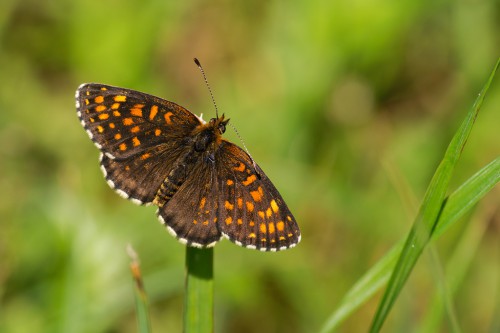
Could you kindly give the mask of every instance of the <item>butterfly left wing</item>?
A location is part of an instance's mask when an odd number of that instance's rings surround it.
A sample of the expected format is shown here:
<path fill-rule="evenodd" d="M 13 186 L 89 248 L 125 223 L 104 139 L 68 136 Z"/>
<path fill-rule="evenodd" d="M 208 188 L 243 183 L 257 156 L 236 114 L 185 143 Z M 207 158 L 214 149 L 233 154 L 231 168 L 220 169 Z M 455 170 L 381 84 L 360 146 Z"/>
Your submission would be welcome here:
<path fill-rule="evenodd" d="M 184 108 L 172 102 L 147 94 L 133 90 L 94 83 L 80 85 L 76 92 L 77 115 L 89 136 L 101 152 L 101 168 L 109 185 L 120 195 L 138 204 L 148 204 L 152 203 L 160 186 L 175 164 L 178 158 L 184 154 L 186 147 L 185 138 L 189 136 L 193 129 L 202 124 L 196 116 Z"/>
<path fill-rule="evenodd" d="M 299 228 L 293 215 L 276 188 L 258 165 L 254 163 L 247 153 L 237 146 L 223 139 L 215 157 L 218 179 L 218 197 L 219 217 L 218 226 L 223 235 L 238 245 L 263 251 L 276 251 L 291 248 L 300 242 L 301 237 Z"/>

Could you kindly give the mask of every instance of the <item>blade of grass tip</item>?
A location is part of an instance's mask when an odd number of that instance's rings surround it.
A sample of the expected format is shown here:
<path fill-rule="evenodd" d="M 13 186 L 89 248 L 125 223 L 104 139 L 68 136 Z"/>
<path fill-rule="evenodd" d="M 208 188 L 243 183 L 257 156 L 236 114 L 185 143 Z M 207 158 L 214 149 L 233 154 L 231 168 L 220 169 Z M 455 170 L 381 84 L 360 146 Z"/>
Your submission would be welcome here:
<path fill-rule="evenodd" d="M 455 166 L 463 150 L 487 91 L 492 81 L 500 62 L 499 58 L 488 80 L 462 124 L 452 139 L 441 162 L 432 178 L 423 200 L 421 207 L 406 241 L 401 254 L 395 267 L 371 325 L 370 332 L 379 332 L 393 305 L 424 248 L 431 237 L 443 208 L 445 204 L 445 195 Z"/>
<path fill-rule="evenodd" d="M 389 250 L 390 251 L 365 273 L 344 296 L 336 310 L 327 320 L 320 332 L 324 333 L 333 331 L 344 320 L 362 304 L 374 295 L 388 280 L 403 246 L 405 240 L 401 240 Z M 432 236 L 433 239 L 437 238 L 452 226 L 486 194 L 500 181 L 500 157 L 498 157 L 475 174 L 464 183 L 453 193 L 449 197 L 441 215 L 435 231 Z"/>
<path fill-rule="evenodd" d="M 185 291 L 184 314 L 184 332 L 189 333 L 213 332 L 213 248 L 202 249 L 186 246 L 186 280 Z"/>
<path fill-rule="evenodd" d="M 147 295 L 145 291 L 143 282 L 137 253 L 135 251 L 129 243 L 126 250 L 128 254 L 131 259 L 130 266 L 131 273 L 133 278 L 135 282 L 135 294 L 138 328 L 139 333 L 151 333 L 151 327 L 148 308 L 148 304 Z"/>
<path fill-rule="evenodd" d="M 401 240 L 389 250 L 389 252 L 361 277 L 346 294 L 341 301 L 335 312 L 330 315 L 320 332 L 324 333 L 333 331 L 344 320 L 361 305 L 374 295 L 388 280 L 403 246 L 405 240 Z M 452 226 L 486 194 L 500 181 L 500 157 L 498 157 L 475 174 L 464 183 L 453 193 L 449 197 L 442 213 L 435 231 L 432 238 L 437 238 Z"/>

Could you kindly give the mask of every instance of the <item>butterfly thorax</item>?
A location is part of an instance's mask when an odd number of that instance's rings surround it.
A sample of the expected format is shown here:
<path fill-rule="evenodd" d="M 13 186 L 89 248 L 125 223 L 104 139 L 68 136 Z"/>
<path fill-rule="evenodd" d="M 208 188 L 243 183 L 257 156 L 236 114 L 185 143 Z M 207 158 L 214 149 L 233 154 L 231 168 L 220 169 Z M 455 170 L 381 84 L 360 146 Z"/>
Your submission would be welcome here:
<path fill-rule="evenodd" d="M 222 134 L 225 132 L 226 126 L 230 119 L 225 120 L 223 115 L 218 118 L 212 118 L 208 123 L 202 124 L 196 127 L 193 131 L 192 136 L 194 139 L 194 149 L 199 152 L 206 151 L 212 144 L 216 148 L 221 142 L 222 138 Z"/>
<path fill-rule="evenodd" d="M 194 129 L 189 140 L 185 141 L 185 146 L 182 148 L 184 153 L 180 155 L 167 177 L 161 185 L 157 193 L 155 200 L 155 204 L 162 206 L 167 203 L 174 194 L 190 175 L 196 163 L 200 161 L 208 167 L 215 163 L 216 152 L 222 143 L 222 135 L 225 131 L 226 125 L 230 119 L 225 120 L 223 115 L 218 118 L 212 118 L 207 124 L 201 124 Z"/>

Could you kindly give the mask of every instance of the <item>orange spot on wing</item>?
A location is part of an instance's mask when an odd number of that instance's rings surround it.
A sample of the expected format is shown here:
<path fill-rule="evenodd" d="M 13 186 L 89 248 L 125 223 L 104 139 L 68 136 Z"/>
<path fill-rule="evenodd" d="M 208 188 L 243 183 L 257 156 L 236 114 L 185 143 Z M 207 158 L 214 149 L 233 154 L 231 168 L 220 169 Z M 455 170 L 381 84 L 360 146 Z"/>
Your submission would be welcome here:
<path fill-rule="evenodd" d="M 104 100 L 104 96 L 98 96 L 96 97 L 95 97 L 94 101 L 99 104 L 103 102 Z"/>
<path fill-rule="evenodd" d="M 228 179 L 226 183 L 229 187 L 230 186 L 234 184 L 233 180 L 229 179 Z"/>
<path fill-rule="evenodd" d="M 259 202 L 262 200 L 263 194 L 263 190 L 261 186 L 259 186 L 257 190 L 253 191 L 250 192 L 251 195 L 254 201 Z"/>
<path fill-rule="evenodd" d="M 121 113 L 120 112 L 115 110 L 114 112 L 113 110 L 113 115 L 116 117 L 120 117 L 121 115 Z"/>
<path fill-rule="evenodd" d="M 143 160 L 144 160 L 150 157 L 151 156 L 150 153 L 145 153 L 140 157 L 142 161 Z"/>
<path fill-rule="evenodd" d="M 125 118 L 123 119 L 123 123 L 125 126 L 129 126 L 133 124 L 134 122 L 132 118 Z"/>
<path fill-rule="evenodd" d="M 143 116 L 142 111 L 142 109 L 138 108 L 132 108 L 131 110 L 130 108 L 130 113 L 132 116 L 141 117 Z"/>
<path fill-rule="evenodd" d="M 265 213 L 262 211 L 258 211 L 259 218 L 260 216 L 263 220 L 265 217 Z"/>
<path fill-rule="evenodd" d="M 99 114 L 98 117 L 100 120 L 105 120 L 109 118 L 109 114 L 105 113 L 101 114 Z"/>
<path fill-rule="evenodd" d="M 265 223 L 261 223 L 259 226 L 260 231 L 261 233 L 265 233 L 267 232 L 267 228 Z"/>
<path fill-rule="evenodd" d="M 138 126 L 135 126 L 129 130 L 133 133 L 136 133 L 140 131 L 140 127 Z"/>
<path fill-rule="evenodd" d="M 118 95 L 114 97 L 114 101 L 117 102 L 125 102 L 126 100 L 126 96 L 124 95 Z"/>
<path fill-rule="evenodd" d="M 127 147 L 125 143 L 123 143 L 119 145 L 119 149 L 122 151 L 128 150 L 127 149 Z"/>
<path fill-rule="evenodd" d="M 150 121 L 151 120 L 153 120 L 158 112 L 158 107 L 157 105 L 153 105 L 151 108 L 149 116 Z"/>
<path fill-rule="evenodd" d="M 85 105 L 89 105 L 90 103 L 88 99 L 85 99 Z"/>
<path fill-rule="evenodd" d="M 200 200 L 200 204 L 199 206 L 200 210 L 204 208 L 206 202 L 206 198 L 204 197 Z"/>
<path fill-rule="evenodd" d="M 280 221 L 276 223 L 276 229 L 279 231 L 283 231 L 284 229 L 284 222 L 282 221 Z"/>
<path fill-rule="evenodd" d="M 235 167 L 234 170 L 242 172 L 245 170 L 245 166 L 244 164 L 240 162 L 239 166 Z"/>
<path fill-rule="evenodd" d="M 254 208 L 254 206 L 252 202 L 246 202 L 246 205 L 248 212 L 253 212 Z"/>
<path fill-rule="evenodd" d="M 275 200 L 273 199 L 270 204 L 271 208 L 275 214 L 276 213 L 279 211 L 279 208 Z"/>
<path fill-rule="evenodd" d="M 234 207 L 235 206 L 228 201 L 225 201 L 225 208 L 229 210 L 233 210 Z"/>
<path fill-rule="evenodd" d="M 273 213 L 272 212 L 271 208 L 268 208 L 266 211 L 266 215 L 268 218 L 272 216 Z"/>
<path fill-rule="evenodd" d="M 155 136 L 159 136 L 161 134 L 161 130 L 159 129 L 155 129 Z"/>
<path fill-rule="evenodd" d="M 237 224 L 240 225 L 243 223 L 243 222 L 241 218 L 240 218 L 238 219 L 237 220 Z"/>
<path fill-rule="evenodd" d="M 116 133 L 114 137 L 117 141 L 118 140 L 122 138 L 122 137 L 120 133 Z"/>
<path fill-rule="evenodd" d="M 116 128 L 115 127 L 115 124 L 113 123 L 109 123 L 109 127 L 112 129 Z"/>
<path fill-rule="evenodd" d="M 201 223 L 204 225 L 208 225 L 209 224 L 208 220 L 206 220 Z"/>
<path fill-rule="evenodd" d="M 166 122 L 166 123 L 170 125 L 172 123 L 171 118 L 173 115 L 173 113 L 171 112 L 167 112 L 166 114 L 165 112 L 164 118 Z"/>
<path fill-rule="evenodd" d="M 253 232 L 249 234 L 248 237 L 249 238 L 256 238 L 255 232 L 254 234 Z"/>
<path fill-rule="evenodd" d="M 254 221 L 250 221 L 249 224 L 250 228 L 251 227 L 255 226 L 255 222 Z"/>
<path fill-rule="evenodd" d="M 111 109 L 116 110 L 120 107 L 120 103 L 113 103 L 111 107 Z"/>
<path fill-rule="evenodd" d="M 270 234 L 274 233 L 275 231 L 275 226 L 273 222 L 270 222 L 268 225 L 268 229 Z"/>
<path fill-rule="evenodd" d="M 254 182 L 257 178 L 256 175 L 252 175 L 248 177 L 247 178 L 247 179 L 241 183 L 245 186 L 247 186 Z"/>
<path fill-rule="evenodd" d="M 99 133 L 103 133 L 104 132 L 104 128 L 103 127 L 99 125 L 98 127 L 97 125 L 97 129 Z"/>
<path fill-rule="evenodd" d="M 239 208 L 241 209 L 243 205 L 243 200 L 242 198 L 238 198 L 237 200 L 237 204 L 238 208 Z"/>
<path fill-rule="evenodd" d="M 134 146 L 139 146 L 141 144 L 140 140 L 136 137 L 135 136 L 132 140 Z"/>
<path fill-rule="evenodd" d="M 228 225 L 230 225 L 232 222 L 232 217 L 229 217 L 225 219 L 225 223 Z"/>
<path fill-rule="evenodd" d="M 105 91 L 108 89 L 105 87 L 101 87 L 100 89 L 101 91 Z"/>

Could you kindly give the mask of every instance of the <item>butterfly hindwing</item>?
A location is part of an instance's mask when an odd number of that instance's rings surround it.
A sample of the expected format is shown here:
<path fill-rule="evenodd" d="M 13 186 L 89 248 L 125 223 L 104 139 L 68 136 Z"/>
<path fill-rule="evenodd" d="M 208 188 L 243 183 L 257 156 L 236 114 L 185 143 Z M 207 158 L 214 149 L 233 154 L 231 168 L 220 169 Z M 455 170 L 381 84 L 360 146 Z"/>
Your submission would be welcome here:
<path fill-rule="evenodd" d="M 173 196 L 163 205 L 160 204 L 157 214 L 160 220 L 174 236 L 182 242 L 194 247 L 208 247 L 212 246 L 221 239 L 222 235 L 218 227 L 218 218 L 217 187 L 215 171 L 210 162 L 200 158 L 192 168 L 188 178 L 183 182 Z"/>

